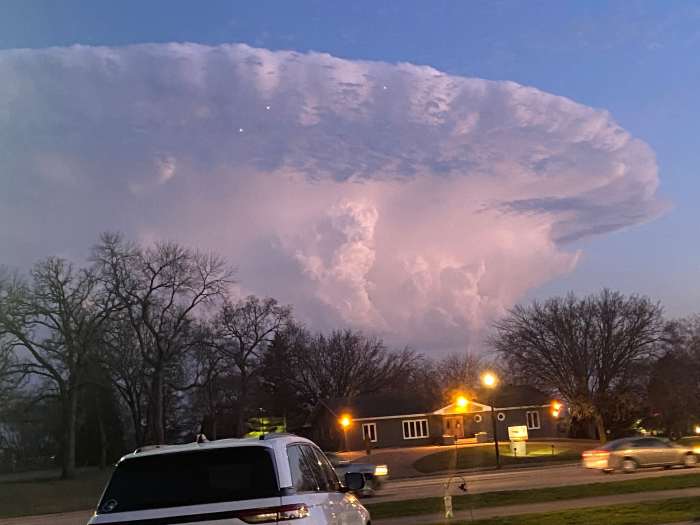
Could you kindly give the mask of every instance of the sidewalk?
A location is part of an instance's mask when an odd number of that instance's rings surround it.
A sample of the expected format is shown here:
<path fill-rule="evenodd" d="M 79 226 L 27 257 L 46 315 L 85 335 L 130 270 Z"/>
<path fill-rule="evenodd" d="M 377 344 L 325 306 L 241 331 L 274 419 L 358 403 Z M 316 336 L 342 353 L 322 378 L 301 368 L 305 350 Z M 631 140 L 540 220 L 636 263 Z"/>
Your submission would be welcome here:
<path fill-rule="evenodd" d="M 688 497 L 700 497 L 700 488 L 690 488 L 670 491 L 658 491 L 587 498 L 520 505 L 474 509 L 473 514 L 474 519 L 482 519 L 526 514 L 554 512 L 585 508 L 646 502 Z M 435 514 L 377 520 L 371 522 L 383 525 L 427 525 L 460 520 L 468 520 L 472 515 L 469 511 L 460 511 L 454 513 L 454 520 L 445 520 L 442 514 Z"/>

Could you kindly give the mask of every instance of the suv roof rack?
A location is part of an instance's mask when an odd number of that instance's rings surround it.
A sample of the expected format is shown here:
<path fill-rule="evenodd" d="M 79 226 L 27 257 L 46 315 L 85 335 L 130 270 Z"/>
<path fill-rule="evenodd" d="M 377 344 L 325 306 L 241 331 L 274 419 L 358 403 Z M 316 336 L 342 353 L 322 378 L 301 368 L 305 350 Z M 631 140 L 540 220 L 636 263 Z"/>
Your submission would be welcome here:
<path fill-rule="evenodd" d="M 260 436 L 259 440 L 266 440 L 271 439 L 288 436 L 296 436 L 296 434 L 288 432 L 274 432 L 272 433 L 264 434 Z"/>
<path fill-rule="evenodd" d="M 150 450 L 162 448 L 169 446 L 165 444 L 156 444 L 154 445 L 146 445 L 139 447 L 134 450 L 134 453 L 138 453 L 143 452 Z"/>

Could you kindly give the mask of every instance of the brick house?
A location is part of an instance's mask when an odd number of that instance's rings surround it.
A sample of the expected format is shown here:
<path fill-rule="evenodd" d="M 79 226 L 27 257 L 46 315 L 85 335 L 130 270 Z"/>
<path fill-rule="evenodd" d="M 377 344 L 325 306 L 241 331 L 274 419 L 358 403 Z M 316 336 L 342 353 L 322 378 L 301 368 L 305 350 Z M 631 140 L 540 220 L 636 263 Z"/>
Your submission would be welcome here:
<path fill-rule="evenodd" d="M 502 386 L 494 393 L 477 400 L 468 400 L 466 407 L 454 403 L 441 407 L 422 400 L 396 394 L 365 396 L 349 399 L 337 399 L 323 404 L 314 425 L 314 438 L 330 448 L 332 443 L 344 449 L 343 441 L 347 440 L 347 450 L 360 450 L 365 448 L 365 439 L 369 440 L 373 448 L 442 444 L 446 435 L 457 439 L 473 437 L 478 433 L 486 432 L 491 440 L 493 432 L 491 408 L 493 402 L 499 440 L 508 441 L 508 426 L 527 426 L 530 440 L 563 437 L 567 435 L 559 417 L 555 417 L 551 411 L 551 400 L 541 392 L 529 386 Z M 343 433 L 339 420 L 342 415 L 350 417 L 350 423 Z"/>

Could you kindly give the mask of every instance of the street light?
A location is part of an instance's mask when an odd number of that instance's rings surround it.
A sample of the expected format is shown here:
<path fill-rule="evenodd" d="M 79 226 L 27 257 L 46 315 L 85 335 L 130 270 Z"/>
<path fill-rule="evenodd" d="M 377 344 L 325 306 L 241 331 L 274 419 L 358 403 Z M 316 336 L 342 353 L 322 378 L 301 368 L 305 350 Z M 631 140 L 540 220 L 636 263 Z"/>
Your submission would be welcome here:
<path fill-rule="evenodd" d="M 456 400 L 456 404 L 460 411 L 464 411 L 466 408 L 468 404 L 468 400 L 465 396 L 459 395 Z"/>
<path fill-rule="evenodd" d="M 343 430 L 344 440 L 344 448 L 347 452 L 348 449 L 347 442 L 347 430 L 350 425 L 352 421 L 350 416 L 344 413 L 339 420 L 339 422 Z"/>
<path fill-rule="evenodd" d="M 498 382 L 497 376 L 491 372 L 485 372 L 481 377 L 482 384 L 487 388 L 493 390 L 489 400 L 491 407 L 491 416 L 494 439 L 495 452 L 496 458 L 496 465 L 497 469 L 501 469 L 500 459 L 500 455 L 498 439 L 497 428 L 495 413 L 493 389 L 495 388 Z"/>
<path fill-rule="evenodd" d="M 554 400 L 556 401 L 552 401 L 551 406 L 551 413 L 554 418 L 558 418 L 562 407 L 562 403 L 558 401 Z"/>

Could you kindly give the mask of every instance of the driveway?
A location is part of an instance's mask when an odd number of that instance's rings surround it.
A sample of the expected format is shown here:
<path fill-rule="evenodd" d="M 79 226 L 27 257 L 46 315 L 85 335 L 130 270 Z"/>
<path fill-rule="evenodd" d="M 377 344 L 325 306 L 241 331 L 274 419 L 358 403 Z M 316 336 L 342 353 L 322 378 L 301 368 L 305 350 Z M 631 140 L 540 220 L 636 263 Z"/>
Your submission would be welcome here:
<path fill-rule="evenodd" d="M 373 450 L 368 457 L 364 451 L 358 451 L 339 453 L 342 457 L 351 461 L 362 462 L 369 462 L 375 464 L 387 464 L 389 468 L 391 479 L 412 478 L 422 476 L 433 476 L 437 474 L 428 474 L 422 473 L 413 468 L 413 464 L 422 457 L 438 452 L 454 449 L 454 445 L 448 446 L 431 445 L 427 446 L 386 448 Z M 493 447 L 493 443 L 476 443 L 472 440 L 465 439 L 456 445 L 457 448 L 480 447 Z M 594 447 L 599 442 L 584 440 L 552 440 L 551 443 L 572 443 L 578 446 L 584 445 Z M 476 470 L 489 470 L 481 468 Z"/>

